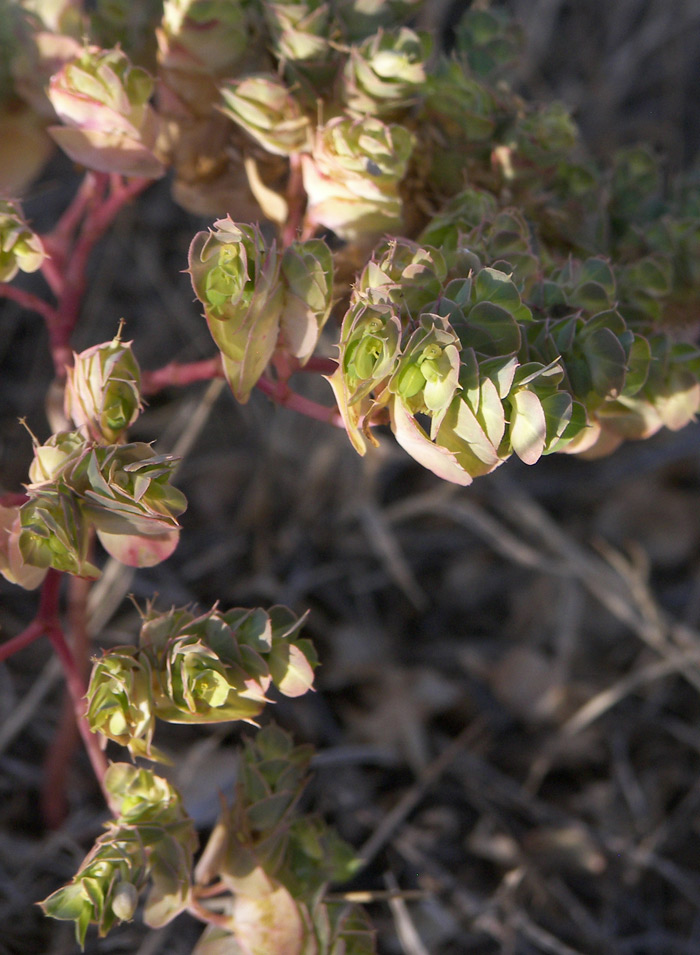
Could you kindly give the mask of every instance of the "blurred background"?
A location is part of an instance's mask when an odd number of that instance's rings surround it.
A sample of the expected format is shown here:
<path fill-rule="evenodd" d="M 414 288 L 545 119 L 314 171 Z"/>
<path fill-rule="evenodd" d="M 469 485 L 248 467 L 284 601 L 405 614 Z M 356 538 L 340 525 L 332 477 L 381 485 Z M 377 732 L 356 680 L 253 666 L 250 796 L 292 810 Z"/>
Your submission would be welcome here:
<path fill-rule="evenodd" d="M 370 905 L 383 955 L 629 955 L 696 955 L 700 950 L 700 475 L 697 426 L 631 444 L 599 462 L 552 455 L 530 469 L 515 460 L 465 490 L 444 484 L 412 462 L 385 434 L 377 451 L 360 460 L 343 434 L 279 409 L 257 392 L 244 408 L 216 381 L 157 395 L 132 435 L 183 457 L 176 482 L 189 498 L 180 548 L 164 565 L 134 573 L 110 562 L 88 598 L 95 650 L 136 640 L 139 604 L 231 606 L 282 603 L 310 615 L 306 629 L 321 657 L 317 694 L 274 707 L 277 721 L 319 749 L 309 798 L 370 861 L 353 888 L 406 890 L 408 899 Z M 572 107 L 590 153 L 604 159 L 620 146 L 644 139 L 662 155 L 669 176 L 695 165 L 700 141 L 700 6 L 696 0 L 512 0 L 504 5 L 522 21 L 526 53 L 518 82 L 526 97 L 563 100 Z M 47 831 L 38 808 L 44 763 L 63 709 L 61 680 L 46 643 L 40 640 L 0 669 L 0 953 L 63 955 L 76 951 L 72 926 L 45 920 L 34 903 L 72 876 L 105 819 L 100 797 L 81 752 L 66 768 L 68 812 L 60 829 Z M 121 316 L 142 368 L 210 356 L 215 351 L 184 271 L 193 233 L 210 223 L 179 210 L 160 181 L 123 214 L 96 252 L 76 351 L 111 337 Z M 1 490 L 19 491 L 31 457 L 31 440 L 16 420 L 24 415 L 40 440 L 50 434 L 44 410 L 52 366 L 39 318 L 0 302 Z M 231 793 L 238 730 L 204 731 L 172 726 L 159 743 L 178 757 L 177 781 L 203 833 L 214 822 L 219 790 Z M 136 922 L 86 946 L 89 952 L 187 955 L 200 929 L 185 917 L 154 934 Z M 56 157 L 24 205 L 39 231 L 53 224 L 78 182 L 69 160 Z M 19 632 L 34 614 L 34 597 L 1 582 L 0 629 L 4 638 Z M 465 3 L 431 3 L 425 23 L 447 43 Z M 317 400 L 331 402 L 325 383 L 307 381 Z"/>

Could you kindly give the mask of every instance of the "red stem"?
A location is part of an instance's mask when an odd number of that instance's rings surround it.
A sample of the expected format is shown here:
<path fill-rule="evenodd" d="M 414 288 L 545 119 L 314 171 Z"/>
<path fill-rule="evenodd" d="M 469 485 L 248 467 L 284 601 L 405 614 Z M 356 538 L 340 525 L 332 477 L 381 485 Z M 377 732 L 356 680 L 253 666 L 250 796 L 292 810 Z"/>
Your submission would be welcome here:
<path fill-rule="evenodd" d="M 15 653 L 25 648 L 40 637 L 44 635 L 45 631 L 44 623 L 40 619 L 35 619 L 19 634 L 0 645 L 0 663 L 7 659 Z"/>
<path fill-rule="evenodd" d="M 49 828 L 57 829 L 68 815 L 67 784 L 68 771 L 76 749 L 79 721 L 76 715 L 74 700 L 69 695 L 65 697 L 60 722 L 45 762 L 43 783 L 41 795 L 42 814 Z M 68 604 L 67 608 L 68 628 L 71 639 L 73 656 L 81 678 L 84 683 L 87 675 L 90 642 L 86 624 L 87 614 L 87 598 L 91 583 L 83 578 L 70 577 L 68 581 Z"/>
<path fill-rule="evenodd" d="M 91 732 L 86 717 L 86 686 L 79 667 L 60 626 L 56 623 L 52 623 L 45 630 L 62 665 L 67 686 L 72 702 L 75 719 L 94 771 L 110 810 L 115 816 L 119 814 L 119 804 L 113 798 L 104 785 L 104 779 L 108 766 L 106 756 L 102 750 L 97 736 Z"/>
<path fill-rule="evenodd" d="M 218 355 L 212 358 L 190 363 L 179 363 L 173 362 L 159 369 L 142 372 L 141 389 L 143 394 L 153 394 L 168 386 L 177 385 L 187 385 L 198 381 L 211 379 L 224 376 L 221 357 Z"/>
<path fill-rule="evenodd" d="M 264 377 L 257 382 L 257 387 L 279 405 L 292 409 L 313 419 L 328 423 L 340 428 L 344 427 L 341 417 L 336 407 L 329 407 L 321 405 L 292 391 L 285 381 L 274 381 Z"/>
<path fill-rule="evenodd" d="M 39 607 L 37 618 L 46 627 L 55 623 L 58 619 L 59 605 L 59 595 L 61 579 L 61 573 L 53 568 L 49 568 L 42 587 Z"/>
<path fill-rule="evenodd" d="M 58 314 L 56 308 L 38 296 L 32 293 L 5 282 L 0 284 L 0 296 L 14 301 L 27 310 L 34 311 L 41 315 L 44 319 L 48 327 L 58 321 Z"/>

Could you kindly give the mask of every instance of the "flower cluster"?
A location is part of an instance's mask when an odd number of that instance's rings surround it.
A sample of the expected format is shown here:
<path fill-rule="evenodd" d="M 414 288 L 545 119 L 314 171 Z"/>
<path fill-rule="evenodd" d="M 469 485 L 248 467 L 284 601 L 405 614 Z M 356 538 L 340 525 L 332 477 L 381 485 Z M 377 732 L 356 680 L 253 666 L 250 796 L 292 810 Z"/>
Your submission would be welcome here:
<path fill-rule="evenodd" d="M 284 607 L 220 612 L 217 608 L 199 616 L 183 608 L 161 614 L 149 611 L 142 624 L 139 646 L 124 646 L 111 649 L 95 662 L 88 691 L 88 719 L 91 729 L 128 747 L 132 754 L 158 758 L 151 744 L 157 718 L 173 723 L 209 723 L 239 720 L 254 722 L 269 701 L 268 694 L 273 684 L 286 697 L 300 696 L 312 688 L 316 656 L 311 642 L 297 636 L 303 621 Z"/>
<path fill-rule="evenodd" d="M 195 293 L 203 305 L 211 334 L 222 354 L 226 376 L 233 391 L 240 401 L 246 401 L 278 347 L 303 361 L 311 355 L 331 309 L 333 271 L 331 253 L 323 240 L 294 241 L 282 254 L 274 244 L 267 243 L 259 227 L 235 223 L 229 218 L 216 221 L 213 230 L 197 233 L 191 245 L 189 255 L 190 273 Z"/>
<path fill-rule="evenodd" d="M 26 490 L 28 499 L 23 505 L 2 508 L 2 528 L 0 532 L 0 572 L 8 579 L 30 589 L 38 585 L 49 568 L 89 578 L 100 576 L 90 554 L 93 530 L 107 552 L 126 565 L 142 567 L 156 564 L 167 558 L 177 546 L 179 535 L 178 517 L 186 508 L 185 496 L 170 483 L 176 461 L 172 456 L 155 454 L 148 443 L 124 443 L 126 431 L 141 411 L 140 370 L 129 344 L 118 337 L 75 356 L 74 367 L 69 370 L 65 396 L 65 413 L 76 424 L 76 430 L 56 432 L 43 445 L 36 442 Z"/>
<path fill-rule="evenodd" d="M 106 824 L 106 832 L 99 838 L 70 883 L 52 894 L 40 904 L 45 912 L 55 918 L 75 922 L 77 942 L 83 946 L 89 924 L 96 924 L 101 937 L 105 935 L 116 922 L 132 920 L 141 891 L 150 883 L 143 919 L 154 929 L 165 925 L 186 908 L 189 897 L 193 855 L 197 846 L 197 839 L 193 824 L 183 808 L 180 796 L 168 782 L 147 769 L 123 763 L 114 763 L 108 769 L 105 779 L 106 789 L 120 806 L 118 817 Z"/>

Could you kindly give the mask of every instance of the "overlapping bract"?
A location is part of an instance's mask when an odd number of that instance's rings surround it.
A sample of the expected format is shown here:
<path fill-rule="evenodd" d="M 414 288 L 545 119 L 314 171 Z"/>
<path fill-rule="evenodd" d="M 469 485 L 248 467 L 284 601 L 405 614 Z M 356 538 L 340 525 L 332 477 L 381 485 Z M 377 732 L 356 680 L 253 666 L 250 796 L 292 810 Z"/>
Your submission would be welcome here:
<path fill-rule="evenodd" d="M 165 166 L 157 154 L 158 119 L 148 103 L 153 90 L 153 79 L 143 68 L 132 66 L 126 54 L 117 49 L 105 50 L 87 46 L 76 60 L 68 63 L 52 77 L 49 88 L 50 101 L 64 125 L 50 127 L 49 131 L 56 142 L 73 160 L 98 171 L 157 179 L 165 173 Z"/>
<path fill-rule="evenodd" d="M 284 695 L 294 697 L 311 690 L 316 657 L 312 644 L 297 635 L 303 621 L 284 607 L 273 607 L 269 611 L 236 609 L 223 613 L 216 609 L 198 616 L 186 609 L 174 609 L 164 615 L 149 611 L 143 622 L 138 647 L 125 646 L 112 649 L 95 662 L 88 692 L 88 719 L 93 730 L 128 747 L 132 755 L 156 756 L 151 744 L 157 719 L 180 723 L 209 723 L 239 720 L 254 722 L 269 701 L 268 693 L 273 685 Z"/>
<path fill-rule="evenodd" d="M 300 815 L 297 806 L 305 786 L 313 750 L 308 746 L 294 747 L 289 735 L 274 725 L 266 726 L 246 745 L 240 761 L 240 772 L 234 803 L 222 813 L 196 869 L 197 880 L 204 884 L 219 878 L 233 894 L 226 911 L 230 925 L 207 929 L 192 955 L 210 955 L 222 938 L 236 939 L 242 950 L 260 955 L 372 955 L 375 944 L 363 912 L 355 906 L 324 903 L 323 896 L 328 882 L 348 880 L 357 866 L 351 849 L 317 817 Z"/>
<path fill-rule="evenodd" d="M 118 441 L 129 427 L 136 420 L 142 409 L 140 390 L 140 369 L 131 349 L 131 343 L 122 342 L 118 336 L 112 342 L 100 344 L 74 356 L 74 366 L 68 369 L 65 396 L 65 413 L 89 438 L 100 443 L 108 444 Z"/>
<path fill-rule="evenodd" d="M 90 527 L 94 527 L 106 551 L 123 563 L 133 566 L 149 566 L 165 559 L 177 545 L 179 530 L 177 518 L 187 507 L 184 495 L 169 484 L 175 461 L 171 456 L 154 454 L 150 446 L 143 443 L 102 446 L 88 441 L 80 431 L 54 434 L 46 444 L 36 448 L 27 489 L 30 500 L 20 508 L 21 527 L 19 545 L 24 561 L 38 567 L 49 567 L 86 577 L 98 577 L 100 572 L 88 559 Z"/>
<path fill-rule="evenodd" d="M 384 233 L 402 228 L 403 209 L 398 185 L 406 174 L 415 139 L 405 127 L 396 124 L 386 125 L 376 118 L 356 120 L 346 117 L 337 117 L 317 129 L 311 153 L 302 155 L 303 181 L 308 200 L 307 214 L 309 221 L 330 229 L 342 238 L 354 241 L 378 237 Z"/>
<path fill-rule="evenodd" d="M 89 925 L 95 924 L 102 938 L 116 922 L 133 918 L 141 891 L 150 885 L 143 913 L 145 922 L 155 928 L 165 925 L 186 908 L 190 892 L 193 854 L 197 846 L 197 839 L 193 824 L 184 809 L 179 795 L 168 782 L 147 769 L 123 763 L 110 764 L 105 777 L 105 787 L 120 807 L 118 817 L 106 824 L 106 832 L 99 838 L 70 883 L 52 894 L 40 904 L 45 912 L 55 918 L 75 922 L 77 942 L 83 947 Z"/>

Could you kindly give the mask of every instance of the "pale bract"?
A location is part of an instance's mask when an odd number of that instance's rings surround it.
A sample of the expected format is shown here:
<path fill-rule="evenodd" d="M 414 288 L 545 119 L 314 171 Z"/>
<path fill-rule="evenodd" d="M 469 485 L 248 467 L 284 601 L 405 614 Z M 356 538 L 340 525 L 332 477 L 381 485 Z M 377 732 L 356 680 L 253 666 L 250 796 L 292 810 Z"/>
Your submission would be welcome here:
<path fill-rule="evenodd" d="M 415 141 L 413 135 L 401 125 L 386 125 L 377 119 L 369 118 L 359 121 L 346 117 L 337 117 L 318 129 L 311 154 L 302 154 L 303 183 L 308 197 L 307 217 L 312 222 L 330 229 L 343 239 L 354 241 L 377 236 L 400 228 L 403 212 L 399 186 L 406 172 Z"/>
<path fill-rule="evenodd" d="M 157 179 L 165 173 L 165 166 L 155 151 L 159 128 L 158 119 L 148 102 L 153 91 L 153 80 L 143 68 L 132 66 L 126 54 L 117 49 L 105 50 L 90 46 L 85 48 L 77 59 L 67 64 L 51 78 L 48 94 L 54 109 L 64 125 L 50 127 L 49 132 L 57 143 L 74 161 L 97 171 Z"/>

